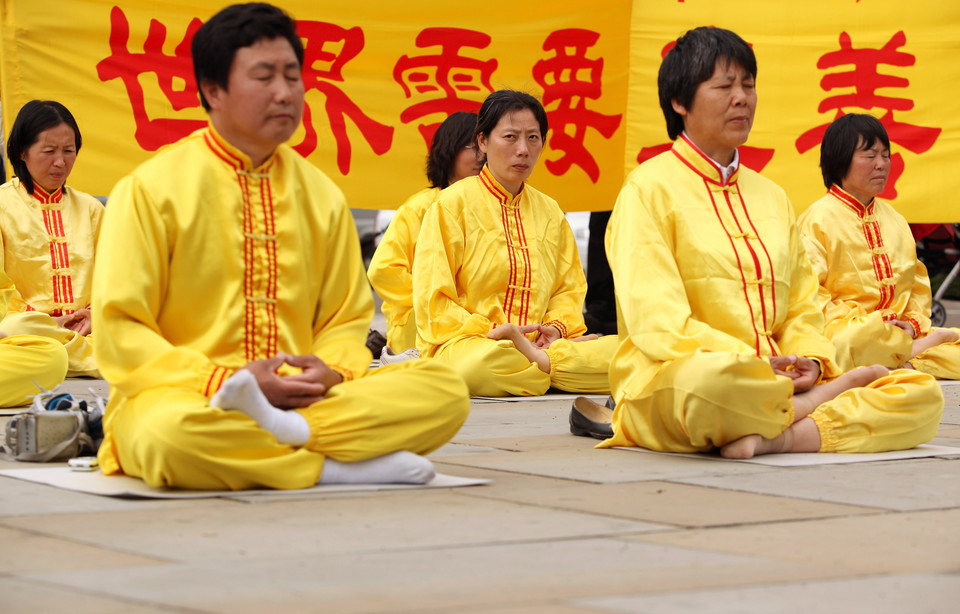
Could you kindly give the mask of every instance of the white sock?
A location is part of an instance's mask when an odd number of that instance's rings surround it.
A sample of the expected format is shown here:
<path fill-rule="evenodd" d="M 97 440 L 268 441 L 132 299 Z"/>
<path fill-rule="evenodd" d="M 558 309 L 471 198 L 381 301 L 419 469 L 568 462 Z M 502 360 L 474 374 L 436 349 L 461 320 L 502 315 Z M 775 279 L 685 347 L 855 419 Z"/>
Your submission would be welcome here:
<path fill-rule="evenodd" d="M 357 462 L 340 462 L 329 458 L 325 458 L 319 484 L 344 484 L 395 483 L 424 484 L 435 478 L 435 471 L 431 461 L 424 457 L 408 451 L 399 451 Z"/>
<path fill-rule="evenodd" d="M 219 390 L 211 399 L 210 405 L 221 409 L 239 411 L 254 419 L 260 427 L 274 435 L 280 444 L 299 446 L 306 444 L 310 436 L 309 424 L 299 412 L 282 410 L 271 405 L 261 390 L 253 374 L 246 370 L 239 370 L 226 380 Z"/>

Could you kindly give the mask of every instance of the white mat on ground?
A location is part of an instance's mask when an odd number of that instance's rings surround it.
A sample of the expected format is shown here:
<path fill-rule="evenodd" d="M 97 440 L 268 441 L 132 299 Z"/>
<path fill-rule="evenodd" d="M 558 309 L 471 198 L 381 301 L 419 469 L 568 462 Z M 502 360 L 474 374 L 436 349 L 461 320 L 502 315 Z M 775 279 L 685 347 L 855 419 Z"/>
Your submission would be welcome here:
<path fill-rule="evenodd" d="M 660 452 L 634 447 L 616 447 L 615 449 L 653 454 L 685 457 L 706 460 L 730 462 L 743 462 L 782 467 L 855 463 L 921 458 L 937 456 L 960 456 L 960 448 L 930 444 L 923 444 L 912 449 L 879 453 L 848 454 L 844 453 L 795 453 L 762 455 L 749 459 L 728 459 L 715 454 L 684 454 Z"/>
<path fill-rule="evenodd" d="M 458 477 L 438 473 L 432 481 L 423 485 L 397 484 L 342 484 L 318 485 L 307 489 L 287 490 L 197 491 L 151 487 L 139 479 L 127 476 L 104 476 L 100 471 L 90 472 L 74 471 L 64 466 L 0 470 L 0 475 L 85 493 L 115 497 L 132 498 L 180 499 L 247 496 L 272 496 L 311 493 L 321 494 L 366 491 L 430 488 L 444 488 L 488 484 L 490 480 Z"/>

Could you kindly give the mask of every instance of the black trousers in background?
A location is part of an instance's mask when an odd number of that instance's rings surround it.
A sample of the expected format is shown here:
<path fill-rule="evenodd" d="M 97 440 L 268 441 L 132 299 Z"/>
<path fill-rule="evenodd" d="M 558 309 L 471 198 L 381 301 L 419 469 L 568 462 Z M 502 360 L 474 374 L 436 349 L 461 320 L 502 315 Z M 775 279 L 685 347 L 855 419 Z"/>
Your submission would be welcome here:
<path fill-rule="evenodd" d="M 589 333 L 608 335 L 617 333 L 616 308 L 613 277 L 605 254 L 604 241 L 607 224 L 611 215 L 611 211 L 591 212 L 589 226 L 589 235 L 586 278 L 588 286 L 585 301 L 584 318 Z"/>

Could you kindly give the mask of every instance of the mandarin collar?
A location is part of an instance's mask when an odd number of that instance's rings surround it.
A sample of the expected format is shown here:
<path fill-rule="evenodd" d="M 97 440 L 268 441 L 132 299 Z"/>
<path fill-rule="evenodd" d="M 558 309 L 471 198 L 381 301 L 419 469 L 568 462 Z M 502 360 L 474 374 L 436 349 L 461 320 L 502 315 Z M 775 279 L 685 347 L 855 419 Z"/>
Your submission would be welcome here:
<path fill-rule="evenodd" d="M 875 196 L 866 206 L 860 202 L 856 197 L 844 190 L 838 184 L 833 184 L 827 192 L 840 201 L 847 207 L 855 212 L 861 217 L 871 214 L 875 208 L 876 200 Z"/>
<path fill-rule="evenodd" d="M 513 196 L 509 190 L 508 190 L 499 183 L 485 163 L 478 176 L 480 181 L 484 188 L 492 194 L 503 204 L 511 203 L 520 199 L 524 194 L 526 183 L 523 182 L 517 196 Z"/>
<path fill-rule="evenodd" d="M 266 170 L 273 164 L 278 154 L 276 147 L 261 165 L 254 167 L 252 160 L 248 155 L 234 146 L 219 134 L 211 122 L 202 130 L 204 139 L 208 146 L 222 159 L 239 170 L 249 172 Z"/>
<path fill-rule="evenodd" d="M 734 162 L 736 167 L 729 177 L 724 181 L 722 166 L 701 151 L 684 132 L 675 140 L 671 151 L 693 170 L 710 182 L 721 186 L 733 184 L 738 180 L 740 167 L 738 150 L 735 154 Z"/>

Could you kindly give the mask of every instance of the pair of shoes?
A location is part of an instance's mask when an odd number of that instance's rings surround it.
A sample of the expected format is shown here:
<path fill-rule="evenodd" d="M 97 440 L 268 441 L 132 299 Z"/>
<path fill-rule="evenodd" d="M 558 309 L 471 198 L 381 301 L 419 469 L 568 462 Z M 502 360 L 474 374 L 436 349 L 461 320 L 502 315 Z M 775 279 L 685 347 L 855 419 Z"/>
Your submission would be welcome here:
<path fill-rule="evenodd" d="M 585 397 L 577 397 L 573 403 L 569 419 L 571 434 L 578 436 L 593 437 L 599 439 L 607 439 L 613 436 L 612 421 L 613 410 L 607 406 L 598 404 Z"/>
<path fill-rule="evenodd" d="M 84 400 L 78 402 L 69 394 L 59 393 L 55 390 L 50 391 L 42 390 L 35 398 L 29 411 L 13 416 L 7 423 L 2 447 L 5 456 L 18 461 L 43 462 L 63 460 L 77 456 L 96 454 L 103 437 L 102 420 L 106 401 L 94 393 L 95 402 L 91 404 Z"/>
<path fill-rule="evenodd" d="M 381 365 L 386 365 L 398 363 L 419 358 L 419 351 L 415 348 L 411 348 L 399 353 L 395 353 L 389 346 L 385 346 L 380 355 L 380 361 Z"/>

